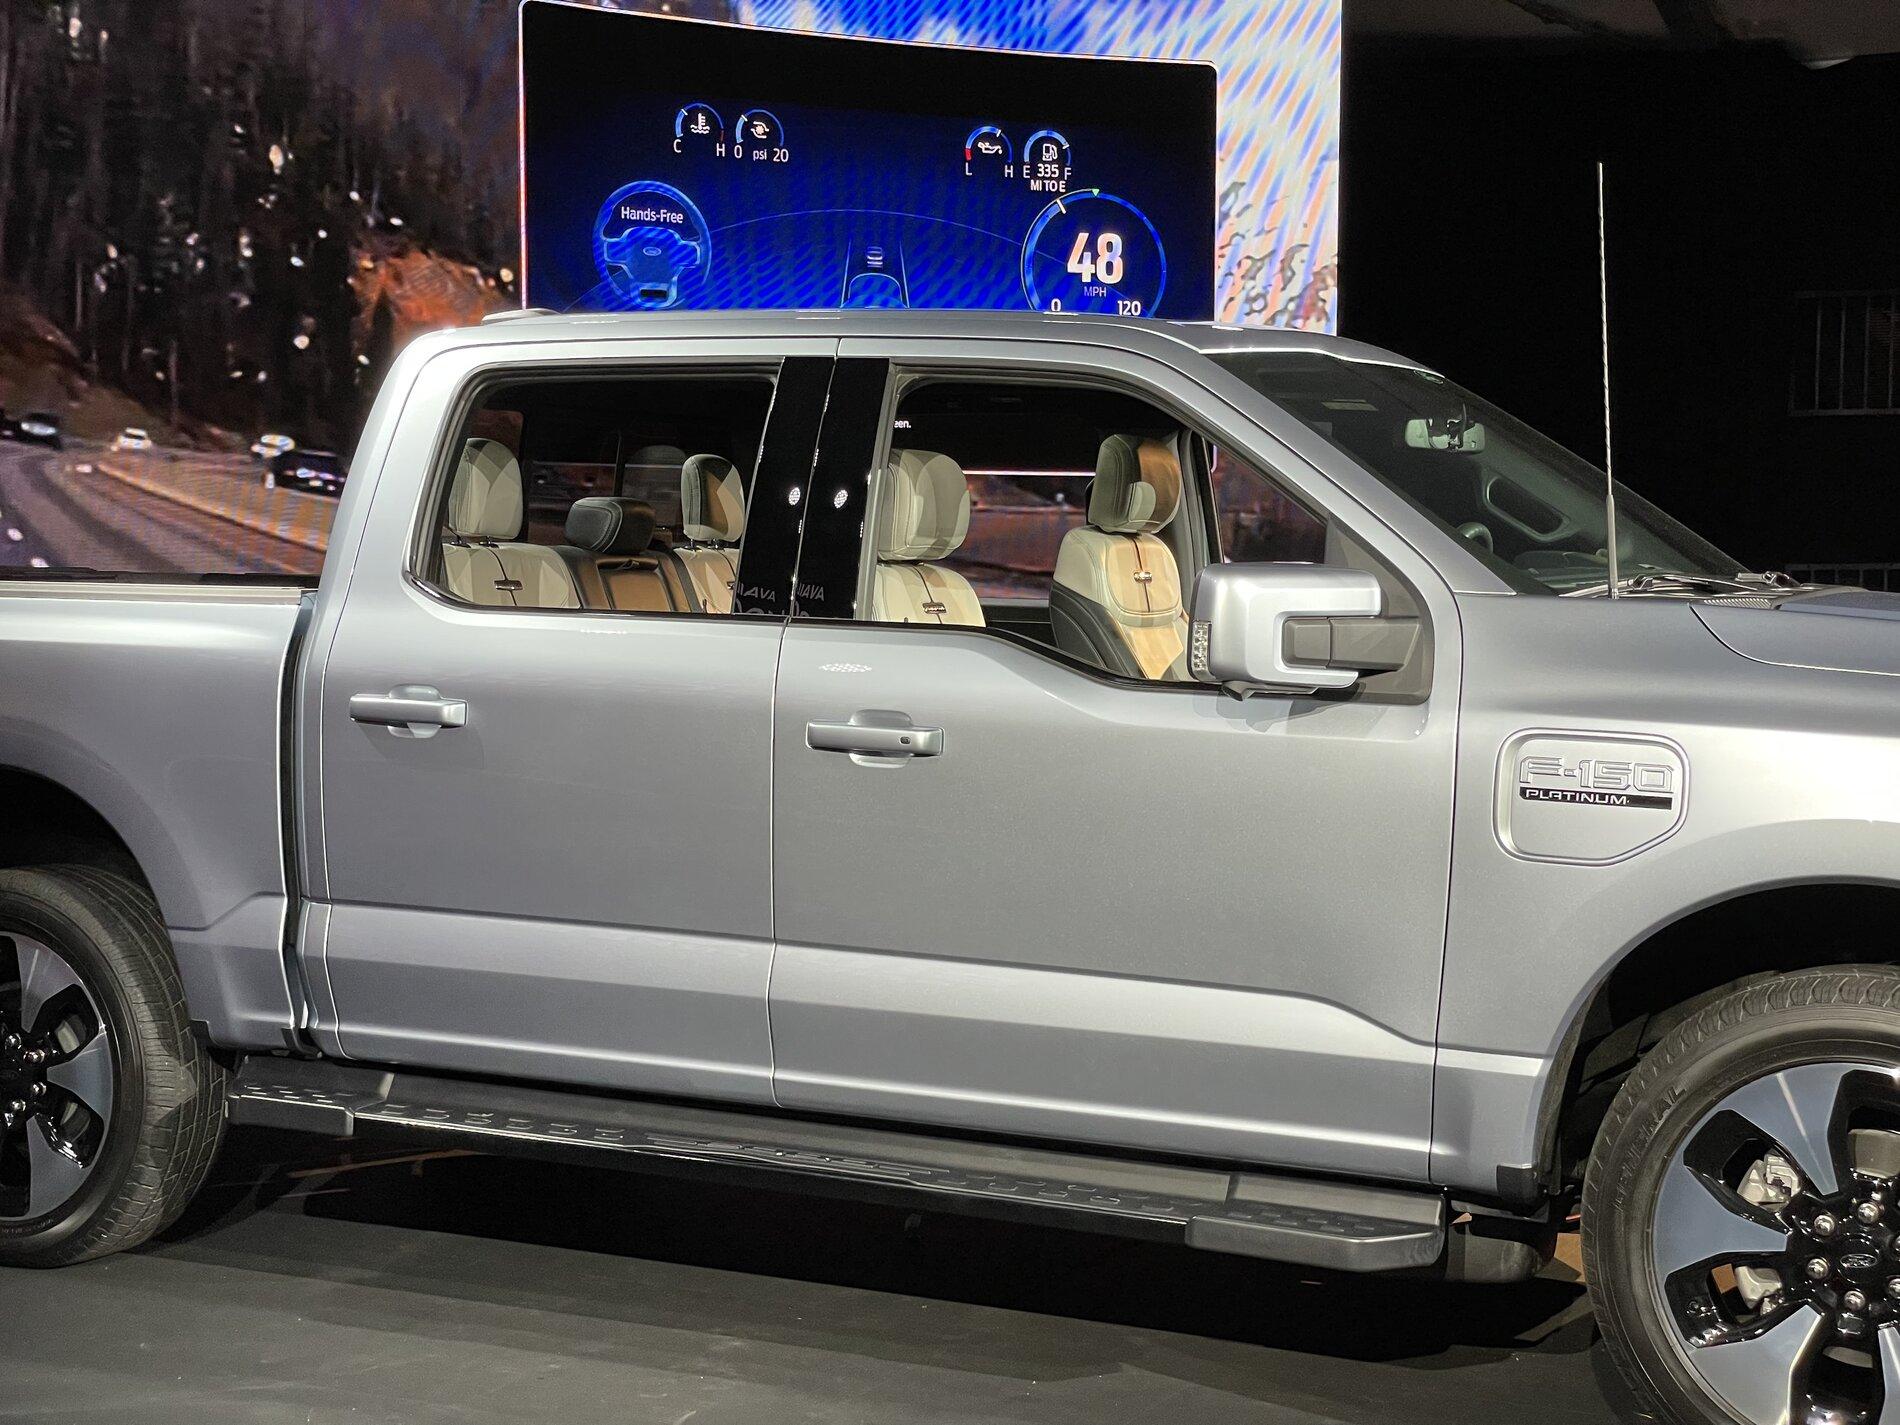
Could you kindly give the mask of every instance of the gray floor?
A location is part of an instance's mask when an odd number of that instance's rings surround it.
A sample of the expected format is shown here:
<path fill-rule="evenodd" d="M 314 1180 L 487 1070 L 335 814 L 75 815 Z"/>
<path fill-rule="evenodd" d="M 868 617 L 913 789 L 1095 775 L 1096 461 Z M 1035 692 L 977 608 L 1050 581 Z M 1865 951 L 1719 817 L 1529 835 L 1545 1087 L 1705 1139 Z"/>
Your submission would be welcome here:
<path fill-rule="evenodd" d="M 470 1156 L 407 1156 L 252 1132 L 234 1136 L 203 1205 L 164 1241 L 136 1254 L 60 1273 L 0 1272 L 0 1419 L 57 1422 L 596 1422 L 723 1425 L 727 1422 L 1065 1422 L 1212 1425 L 1226 1421 L 1479 1422 L 1533 1419 L 1540 1425 L 1611 1421 L 1600 1361 L 1575 1283 L 1551 1279 L 1505 1290 L 1310 1277 L 1254 1263 L 1048 1229 L 938 1217 L 790 1195 Z"/>

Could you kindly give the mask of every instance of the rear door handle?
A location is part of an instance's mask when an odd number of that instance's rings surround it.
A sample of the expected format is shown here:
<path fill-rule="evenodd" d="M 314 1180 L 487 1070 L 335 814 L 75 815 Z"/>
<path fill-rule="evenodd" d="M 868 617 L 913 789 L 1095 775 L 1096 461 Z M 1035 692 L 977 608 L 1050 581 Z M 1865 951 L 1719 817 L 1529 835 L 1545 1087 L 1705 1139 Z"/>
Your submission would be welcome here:
<path fill-rule="evenodd" d="M 444 698 L 432 687 L 404 686 L 385 694 L 361 693 L 352 696 L 349 703 L 350 718 L 361 724 L 387 727 L 397 734 L 424 738 L 431 737 L 443 730 L 461 728 L 467 724 L 469 709 L 465 701 Z"/>
<path fill-rule="evenodd" d="M 807 726 L 807 743 L 813 750 L 849 754 L 857 757 L 893 760 L 939 757 L 944 753 L 945 737 L 943 728 L 917 727 L 906 713 L 869 710 L 858 712 L 847 722 L 812 722 Z"/>

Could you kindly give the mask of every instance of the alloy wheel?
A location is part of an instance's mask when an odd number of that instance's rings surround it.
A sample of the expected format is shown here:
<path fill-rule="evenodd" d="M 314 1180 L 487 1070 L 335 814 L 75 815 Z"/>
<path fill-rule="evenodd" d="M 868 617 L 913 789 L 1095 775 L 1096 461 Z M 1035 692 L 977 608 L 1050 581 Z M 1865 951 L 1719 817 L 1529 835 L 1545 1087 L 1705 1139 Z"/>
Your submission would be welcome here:
<path fill-rule="evenodd" d="M 1677 1351 L 1710 1392 L 1751 1425 L 1900 1425 L 1900 1069 L 1863 1063 L 1802 1064 L 1758 1079 L 1728 1094 L 1689 1131 L 1668 1164 L 1656 1201 L 1649 1241 L 1653 1286 Z"/>
<path fill-rule="evenodd" d="M 72 966 L 48 945 L 23 935 L 0 932 L 0 1222 L 40 1219 L 68 1204 L 84 1185 L 103 1152 L 113 1111 L 115 1064 L 109 1031 L 95 996 Z"/>

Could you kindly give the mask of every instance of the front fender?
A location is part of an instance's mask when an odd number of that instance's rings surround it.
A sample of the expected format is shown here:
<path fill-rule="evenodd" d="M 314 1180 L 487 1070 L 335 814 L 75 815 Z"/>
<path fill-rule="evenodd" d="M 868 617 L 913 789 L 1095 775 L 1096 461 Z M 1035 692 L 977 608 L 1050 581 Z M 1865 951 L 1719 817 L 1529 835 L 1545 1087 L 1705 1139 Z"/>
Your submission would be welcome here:
<path fill-rule="evenodd" d="M 1470 1042 L 1475 1020 L 1469 1011 L 1453 1014 L 1454 990 L 1448 974 L 1446 1026 L 1437 1073 L 1434 1162 L 1440 1181 L 1488 1193 L 1528 1184 L 1547 1164 L 1569 1072 L 1589 1010 L 1603 987 L 1630 955 L 1669 927 L 1714 906 L 1761 893 L 1810 885 L 1876 885 L 1900 890 L 1900 824 L 1845 818 L 1817 818 L 1736 828 L 1675 842 L 1615 869 L 1566 901 L 1539 907 L 1536 943 L 1524 945 L 1523 963 L 1545 968 L 1537 984 L 1506 978 L 1498 987 L 1518 1000 L 1513 1010 L 1499 1013 L 1477 1044 Z M 1720 962 L 1724 946 L 1708 946 L 1704 980 L 1711 988 L 1745 973 L 1739 961 L 1729 974 Z M 1842 947 L 1843 962 L 1857 958 L 1852 947 Z M 1512 1034 L 1528 1037 L 1495 1048 Z"/>

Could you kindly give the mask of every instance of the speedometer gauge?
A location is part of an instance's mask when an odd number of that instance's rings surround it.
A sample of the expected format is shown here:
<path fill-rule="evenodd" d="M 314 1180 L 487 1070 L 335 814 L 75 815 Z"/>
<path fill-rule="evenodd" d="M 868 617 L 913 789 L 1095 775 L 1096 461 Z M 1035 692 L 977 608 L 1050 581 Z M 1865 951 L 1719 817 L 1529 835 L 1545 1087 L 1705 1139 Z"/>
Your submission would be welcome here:
<path fill-rule="evenodd" d="M 1093 313 L 1135 317 L 1156 315 L 1166 287 L 1167 259 L 1157 229 L 1141 210 L 1118 196 L 1091 189 L 1064 196 L 1046 206 L 1030 226 L 1022 251 L 1022 284 L 1029 306 L 1036 311 Z"/>

